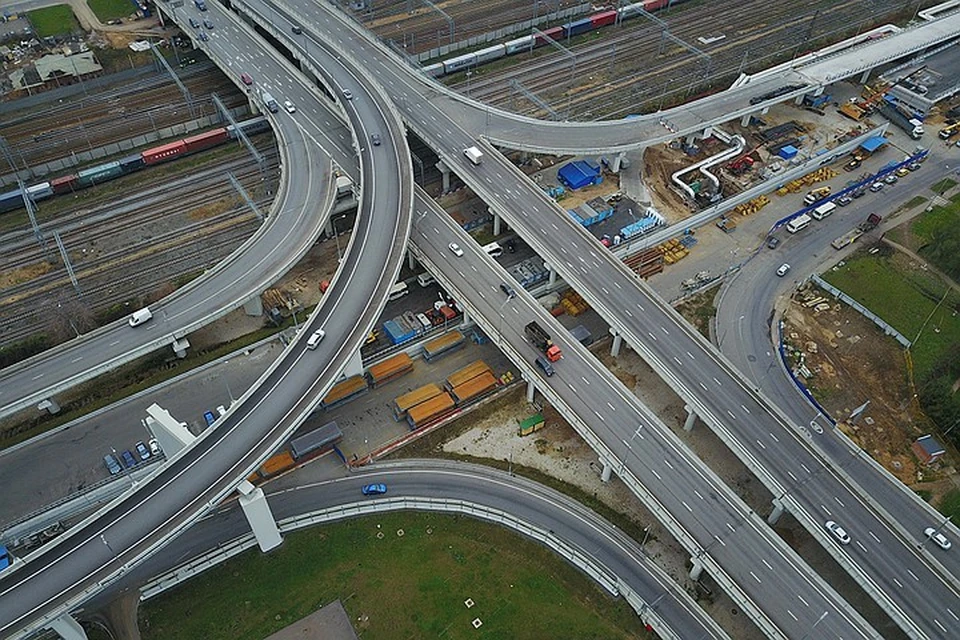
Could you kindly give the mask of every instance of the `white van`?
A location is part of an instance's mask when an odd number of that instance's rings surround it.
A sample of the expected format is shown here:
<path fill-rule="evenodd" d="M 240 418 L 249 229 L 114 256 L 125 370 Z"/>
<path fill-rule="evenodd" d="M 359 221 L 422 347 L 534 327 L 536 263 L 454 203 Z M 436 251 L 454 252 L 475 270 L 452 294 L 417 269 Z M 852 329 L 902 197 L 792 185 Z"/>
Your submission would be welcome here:
<path fill-rule="evenodd" d="M 325 336 L 325 333 L 323 329 L 318 329 L 310 336 L 307 342 L 307 348 L 311 350 L 315 350 Z"/>
<path fill-rule="evenodd" d="M 805 214 L 803 214 L 794 218 L 787 223 L 787 231 L 792 234 L 797 232 L 807 227 L 812 221 L 811 217 Z"/>
<path fill-rule="evenodd" d="M 131 327 L 135 327 L 149 321 L 153 317 L 151 312 L 147 306 L 134 312 L 130 317 L 128 321 Z"/>
<path fill-rule="evenodd" d="M 429 272 L 425 272 L 418 275 L 417 279 L 418 283 L 421 287 L 427 287 L 432 284 L 436 282 L 435 278 Z"/>
<path fill-rule="evenodd" d="M 827 202 L 815 208 L 811 213 L 812 217 L 817 220 L 822 220 L 832 214 L 837 207 L 834 202 Z"/>
<path fill-rule="evenodd" d="M 397 282 L 390 290 L 388 296 L 388 301 L 392 301 L 397 300 L 408 294 L 409 290 L 405 282 Z"/>

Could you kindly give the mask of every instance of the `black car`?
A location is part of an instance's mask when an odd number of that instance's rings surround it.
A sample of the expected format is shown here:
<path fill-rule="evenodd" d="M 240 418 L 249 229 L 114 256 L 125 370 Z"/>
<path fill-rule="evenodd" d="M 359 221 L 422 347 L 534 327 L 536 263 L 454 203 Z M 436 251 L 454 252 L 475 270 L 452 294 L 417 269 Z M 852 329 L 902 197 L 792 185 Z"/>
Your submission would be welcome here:
<path fill-rule="evenodd" d="M 513 287 L 506 283 L 501 283 L 500 288 L 507 296 L 511 298 L 516 297 L 516 292 Z"/>
<path fill-rule="evenodd" d="M 381 138 L 379 134 L 378 133 L 375 133 L 371 134 L 371 140 L 373 145 L 376 146 L 380 146 L 381 144 Z"/>
<path fill-rule="evenodd" d="M 199 28 L 200 27 L 200 23 L 198 21 L 191 17 L 188 21 L 190 26 L 195 29 Z"/>
<path fill-rule="evenodd" d="M 209 30 L 213 30 L 214 29 L 214 25 L 213 24 L 210 20 L 206 19 L 203 22 L 204 27 Z"/>
<path fill-rule="evenodd" d="M 292 27 L 292 32 L 297 35 L 303 34 L 302 33 L 302 27 L 296 25 Z"/>
<path fill-rule="evenodd" d="M 509 253 L 515 253 L 516 249 L 515 241 L 511 239 L 511 240 L 506 241 L 505 246 L 506 248 Z"/>
<path fill-rule="evenodd" d="M 776 236 L 769 236 L 767 240 L 767 244 L 768 248 L 773 249 L 777 247 L 780 241 Z"/>

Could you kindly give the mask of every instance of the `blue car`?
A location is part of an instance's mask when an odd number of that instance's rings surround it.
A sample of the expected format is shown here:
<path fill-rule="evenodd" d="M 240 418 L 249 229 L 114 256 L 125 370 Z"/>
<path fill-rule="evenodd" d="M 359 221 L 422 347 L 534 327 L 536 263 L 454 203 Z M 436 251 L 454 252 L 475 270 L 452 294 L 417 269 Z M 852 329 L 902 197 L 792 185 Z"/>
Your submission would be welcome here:
<path fill-rule="evenodd" d="M 103 457 L 105 465 L 108 469 L 111 475 L 119 474 L 123 470 L 116 458 L 112 454 L 108 454 Z"/>
<path fill-rule="evenodd" d="M 134 467 L 137 463 L 133 455 L 129 450 L 125 450 L 121 455 L 123 461 L 126 468 L 130 468 Z"/>
<path fill-rule="evenodd" d="M 387 493 L 387 488 L 385 484 L 379 483 L 381 484 L 370 484 L 362 486 L 362 491 L 363 495 L 381 495 Z"/>
<path fill-rule="evenodd" d="M 210 411 L 206 411 L 203 416 L 207 427 L 211 427 L 217 418 L 215 414 Z"/>

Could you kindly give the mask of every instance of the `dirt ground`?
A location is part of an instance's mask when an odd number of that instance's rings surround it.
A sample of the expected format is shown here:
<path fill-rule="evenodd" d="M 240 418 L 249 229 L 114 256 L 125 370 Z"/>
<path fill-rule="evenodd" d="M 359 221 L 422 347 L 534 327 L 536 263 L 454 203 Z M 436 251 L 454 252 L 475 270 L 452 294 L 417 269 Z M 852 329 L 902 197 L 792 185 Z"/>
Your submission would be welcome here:
<path fill-rule="evenodd" d="M 654 208 L 664 216 L 669 224 L 688 218 L 693 212 L 690 207 L 671 186 L 670 176 L 675 172 L 692 164 L 693 159 L 685 155 L 682 151 L 669 149 L 666 145 L 657 145 L 646 148 L 644 155 L 641 175 L 641 179 L 648 189 Z"/>
<path fill-rule="evenodd" d="M 848 436 L 901 481 L 916 489 L 924 489 L 934 494 L 934 505 L 943 491 L 953 486 L 950 469 L 933 470 L 919 467 L 910 445 L 916 438 L 929 432 L 926 420 L 911 399 L 903 350 L 870 321 L 852 309 L 828 298 L 829 307 L 819 312 L 801 305 L 805 301 L 814 301 L 822 293 L 813 287 L 799 291 L 785 311 L 785 337 L 796 363 L 801 356 L 806 367 L 813 375 L 805 382 L 824 407 L 835 417 L 845 417 L 869 399 L 870 404 L 859 419 L 841 427 Z"/>

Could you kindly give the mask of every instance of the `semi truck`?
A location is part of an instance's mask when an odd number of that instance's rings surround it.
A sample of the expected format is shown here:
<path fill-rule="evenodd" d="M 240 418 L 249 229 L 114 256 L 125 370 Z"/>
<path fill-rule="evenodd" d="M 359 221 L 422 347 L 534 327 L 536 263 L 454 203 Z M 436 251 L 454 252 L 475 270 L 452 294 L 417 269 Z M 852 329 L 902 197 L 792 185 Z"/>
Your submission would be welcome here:
<path fill-rule="evenodd" d="M 920 139 L 924 133 L 924 129 L 921 121 L 909 117 L 893 104 L 886 100 L 882 100 L 879 109 L 880 113 L 894 124 L 903 130 L 914 139 Z"/>
<path fill-rule="evenodd" d="M 524 331 L 527 338 L 537 349 L 543 353 L 550 362 L 557 362 L 562 356 L 561 349 L 552 341 L 551 337 L 535 320 L 526 325 Z"/>
<path fill-rule="evenodd" d="M 465 148 L 463 152 L 466 157 L 475 165 L 481 164 L 483 153 L 475 146 L 470 146 L 472 147 Z"/>

